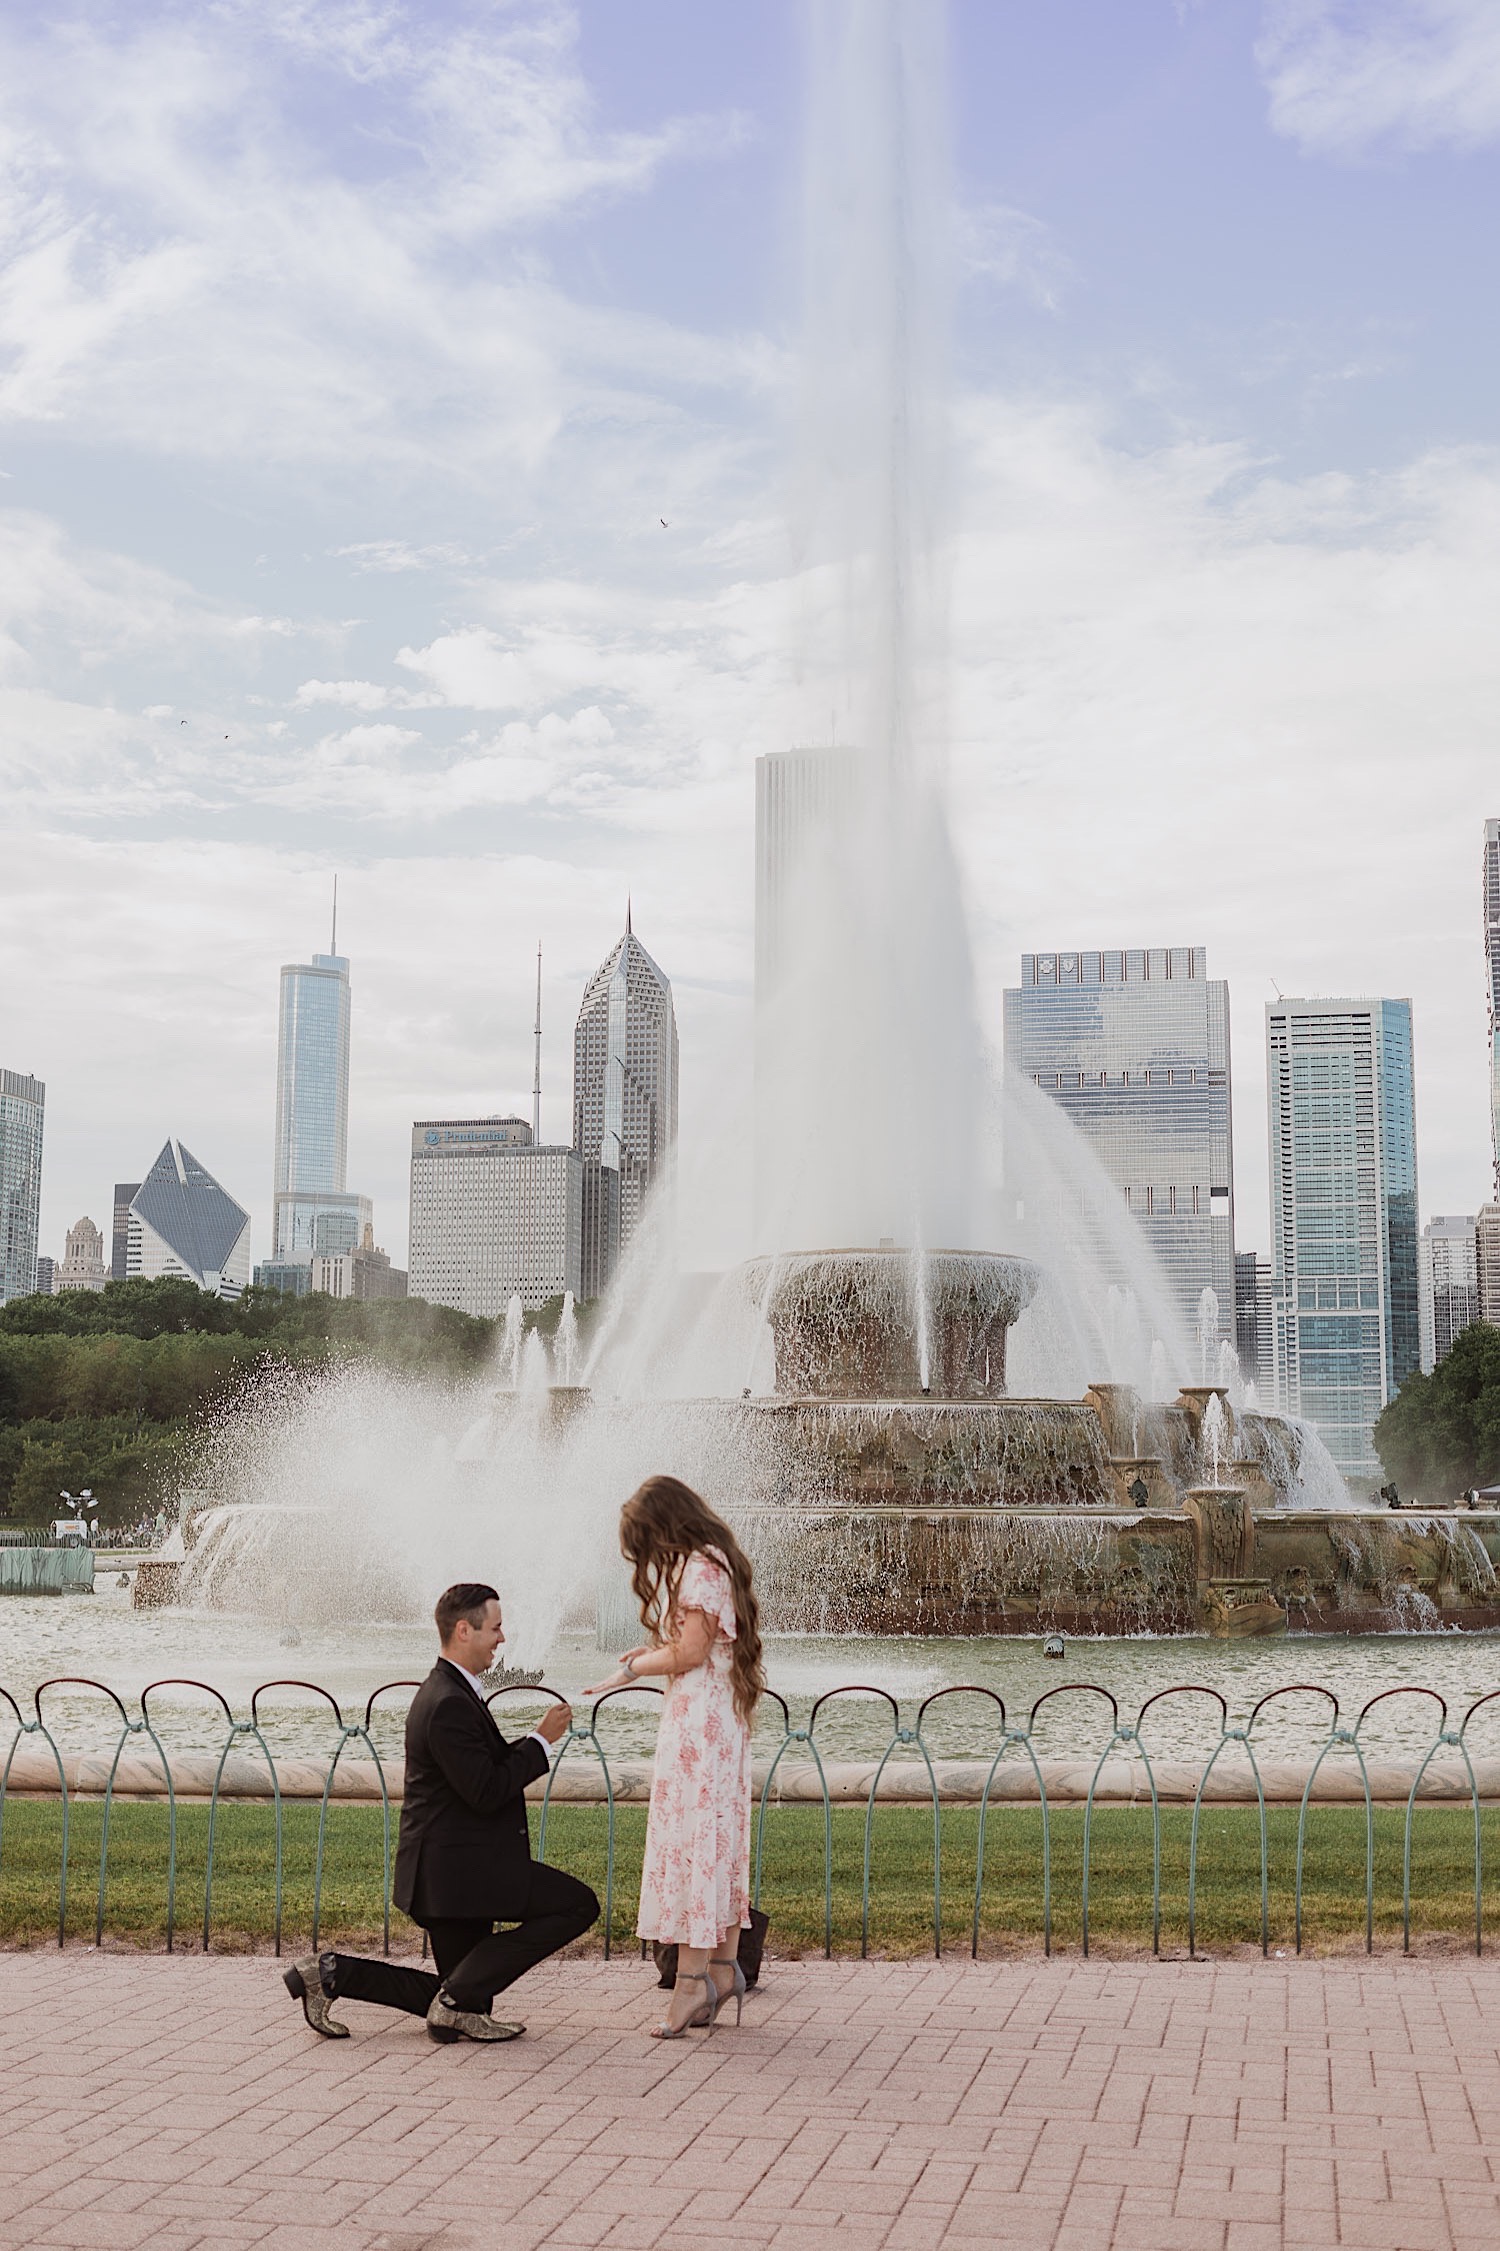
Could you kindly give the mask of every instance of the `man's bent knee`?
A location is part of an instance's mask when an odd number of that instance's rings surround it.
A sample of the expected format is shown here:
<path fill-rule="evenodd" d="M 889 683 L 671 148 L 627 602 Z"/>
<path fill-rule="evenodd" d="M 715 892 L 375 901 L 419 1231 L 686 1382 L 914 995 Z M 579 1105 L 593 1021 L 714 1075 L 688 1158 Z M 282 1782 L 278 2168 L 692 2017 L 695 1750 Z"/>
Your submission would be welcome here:
<path fill-rule="evenodd" d="M 576 1898 L 569 1903 L 568 1912 L 570 1920 L 576 1923 L 575 1935 L 580 1935 L 592 1927 L 600 1918 L 601 1908 L 597 1895 L 585 1884 L 575 1882 Z"/>

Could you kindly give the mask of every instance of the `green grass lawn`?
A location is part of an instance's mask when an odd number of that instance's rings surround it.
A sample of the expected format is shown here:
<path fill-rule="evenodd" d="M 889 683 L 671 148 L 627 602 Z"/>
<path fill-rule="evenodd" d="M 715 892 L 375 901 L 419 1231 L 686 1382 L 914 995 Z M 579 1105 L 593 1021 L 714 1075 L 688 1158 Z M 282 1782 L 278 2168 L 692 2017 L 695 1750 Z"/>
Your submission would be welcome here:
<path fill-rule="evenodd" d="M 932 1819 L 921 1808 L 881 1807 L 875 1814 L 869 1942 L 872 1953 L 912 1956 L 931 1951 L 933 1932 Z M 0 1945 L 55 1943 L 63 1809 L 54 1801 L 9 1799 L 0 1832 Z M 274 1824 L 269 1806 L 221 1805 L 215 1840 L 212 1945 L 225 1951 L 266 1945 L 274 1930 Z M 1091 1859 L 1091 1942 L 1108 1951 L 1149 1947 L 1151 1934 L 1151 1830 L 1148 1812 L 1106 1807 L 1095 1812 Z M 1197 1942 L 1206 1949 L 1260 1941 L 1258 1835 L 1254 1807 L 1205 1810 L 1199 1848 Z M 822 1951 L 824 1911 L 821 1808 L 779 1807 L 768 1813 L 761 1903 L 771 1916 L 774 1952 Z M 119 1803 L 112 1812 L 105 1931 L 114 1941 L 152 1946 L 165 1943 L 168 1818 L 165 1806 Z M 1304 1944 L 1327 1949 L 1361 1941 L 1365 1922 L 1363 1810 L 1328 1806 L 1310 1812 L 1304 1879 Z M 1036 1946 L 1042 1938 L 1041 1811 L 1004 1807 L 987 1820 L 981 1953 Z M 328 1815 L 321 1935 L 349 1946 L 379 1944 L 381 1920 L 381 1814 L 376 1806 L 334 1805 Z M 1469 1812 L 1441 1806 L 1418 1811 L 1412 1852 L 1413 1932 L 1473 1944 L 1473 1830 Z M 968 1949 L 973 1914 L 978 1815 L 969 1808 L 943 1809 L 942 1919 L 945 1948 Z M 318 1808 L 297 1802 L 284 1808 L 284 1947 L 295 1951 L 309 1936 Z M 833 1815 L 833 1946 L 839 1954 L 859 1950 L 864 1809 L 836 1808 Z M 1081 1936 L 1082 1811 L 1069 1806 L 1051 1813 L 1053 1945 L 1075 1949 Z M 69 1812 L 68 1938 L 92 1941 L 98 1892 L 102 1807 L 76 1801 Z M 561 1804 L 550 1811 L 545 1856 L 604 1892 L 607 1832 L 604 1808 Z M 176 1944 L 201 1944 L 208 1809 L 195 1803 L 178 1809 Z M 1162 1814 L 1162 1945 L 1185 1944 L 1190 1812 L 1171 1807 Z M 1400 1940 L 1403 1812 L 1376 1809 L 1375 1926 L 1378 1941 Z M 631 1806 L 617 1813 L 612 1930 L 615 1945 L 630 1946 L 646 1814 Z M 1276 1808 L 1269 1813 L 1271 1943 L 1292 1944 L 1296 1811 Z M 1488 1921 L 1500 1936 L 1500 1811 L 1482 1814 Z M 403 1916 L 393 1912 L 393 1944 L 408 1945 L 415 1935 Z"/>

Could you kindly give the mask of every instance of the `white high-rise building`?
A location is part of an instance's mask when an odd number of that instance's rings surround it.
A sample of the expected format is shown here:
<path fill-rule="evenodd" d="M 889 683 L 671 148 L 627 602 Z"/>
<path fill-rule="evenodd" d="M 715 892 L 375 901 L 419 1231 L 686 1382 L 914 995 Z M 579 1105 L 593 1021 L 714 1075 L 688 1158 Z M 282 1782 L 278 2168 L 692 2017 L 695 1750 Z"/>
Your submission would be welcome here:
<path fill-rule="evenodd" d="M 640 1221 L 645 1202 L 675 1142 L 678 1122 L 678 1040 L 670 981 L 633 933 L 628 908 L 625 934 L 587 984 L 575 1029 L 574 1072 L 574 1146 L 583 1165 L 583 1297 L 594 1298 L 606 1287 Z"/>
<path fill-rule="evenodd" d="M 583 1165 L 572 1148 L 533 1145 L 530 1124 L 516 1117 L 416 1121 L 412 1129 L 408 1294 L 485 1319 L 500 1316 L 514 1294 L 529 1311 L 566 1292 L 582 1296 Z"/>
<path fill-rule="evenodd" d="M 109 1270 L 103 1258 L 103 1237 L 99 1228 L 85 1215 L 67 1232 L 64 1258 L 55 1270 L 54 1287 L 56 1292 L 75 1289 L 101 1291 L 109 1278 Z"/>
<path fill-rule="evenodd" d="M 273 1243 L 274 1262 L 310 1260 L 314 1255 L 340 1255 L 358 1248 L 374 1218 L 370 1198 L 348 1191 L 346 1184 L 351 1013 L 350 961 L 334 952 L 316 955 L 310 964 L 286 964 L 281 969 L 278 1044 Z"/>
<path fill-rule="evenodd" d="M 237 1298 L 250 1279 L 250 1216 L 177 1139 L 168 1140 L 136 1192 L 130 1207 L 127 1234 L 127 1276 L 149 1279 L 175 1275 L 195 1282 L 200 1289 L 225 1298 Z"/>
<path fill-rule="evenodd" d="M 1022 954 L 1021 983 L 1004 994 L 1005 1058 L 1066 1114 L 1085 1136 L 1161 1263 L 1189 1337 L 1199 1333 L 1207 1289 L 1214 1294 L 1217 1339 L 1235 1340 L 1236 1320 L 1229 994 L 1225 980 L 1208 978 L 1204 947 L 1042 951 Z"/>
<path fill-rule="evenodd" d="M 1424 1225 L 1419 1242 L 1419 1304 L 1421 1367 L 1428 1374 L 1446 1356 L 1457 1336 L 1480 1318 L 1477 1228 L 1476 1215 L 1437 1216 Z"/>
<path fill-rule="evenodd" d="M 44 1083 L 27 1075 L 0 1068 L 0 1302 L 35 1293 L 45 1098 Z"/>

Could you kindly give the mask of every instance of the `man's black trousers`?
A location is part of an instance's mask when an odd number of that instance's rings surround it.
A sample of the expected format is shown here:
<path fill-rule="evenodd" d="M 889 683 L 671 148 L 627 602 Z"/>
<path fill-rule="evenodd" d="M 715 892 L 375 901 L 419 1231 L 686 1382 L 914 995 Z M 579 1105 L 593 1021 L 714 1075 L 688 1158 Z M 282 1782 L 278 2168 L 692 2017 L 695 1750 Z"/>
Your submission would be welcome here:
<path fill-rule="evenodd" d="M 584 1933 L 599 1918 L 599 1901 L 590 1888 L 566 1873 L 539 1862 L 532 1864 L 525 1908 L 517 1927 L 496 1931 L 493 1920 L 432 1919 L 425 1921 L 437 1974 L 376 1959 L 326 1953 L 319 1958 L 323 1988 L 339 1998 L 357 1999 L 425 2016 L 441 1986 L 461 2011 L 487 2012 L 493 1999 L 531 1968 Z"/>

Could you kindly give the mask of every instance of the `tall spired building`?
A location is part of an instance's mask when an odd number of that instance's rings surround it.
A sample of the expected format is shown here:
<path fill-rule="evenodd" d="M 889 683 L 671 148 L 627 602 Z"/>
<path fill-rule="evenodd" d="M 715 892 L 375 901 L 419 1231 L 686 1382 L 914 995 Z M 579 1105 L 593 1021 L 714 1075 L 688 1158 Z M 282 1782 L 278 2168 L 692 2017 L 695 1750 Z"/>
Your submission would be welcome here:
<path fill-rule="evenodd" d="M 586 985 L 574 1035 L 574 1145 L 583 1165 L 582 1287 L 585 1298 L 595 1297 L 607 1285 L 640 1220 L 646 1197 L 676 1140 L 678 1119 L 678 1041 L 670 982 L 633 932 L 628 908 L 625 934 Z"/>
<path fill-rule="evenodd" d="M 358 1248 L 373 1217 L 370 1199 L 346 1191 L 351 1002 L 349 961 L 336 953 L 336 924 L 333 952 L 314 956 L 310 964 L 287 964 L 281 969 L 276 1111 L 273 1256 L 275 1262 L 310 1261 L 315 1254 L 338 1256 Z"/>

